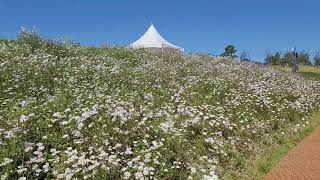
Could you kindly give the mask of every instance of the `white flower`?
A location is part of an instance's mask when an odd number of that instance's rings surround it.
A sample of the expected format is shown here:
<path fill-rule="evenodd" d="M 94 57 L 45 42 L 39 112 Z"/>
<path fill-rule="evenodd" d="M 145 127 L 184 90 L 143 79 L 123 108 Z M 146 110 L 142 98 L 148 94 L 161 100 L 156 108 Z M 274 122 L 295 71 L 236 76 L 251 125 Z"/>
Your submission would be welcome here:
<path fill-rule="evenodd" d="M 197 173 L 196 172 L 196 168 L 192 167 L 189 169 L 191 170 L 191 174 Z"/>
<path fill-rule="evenodd" d="M 135 175 L 135 179 L 140 179 L 138 180 L 143 179 L 144 179 L 144 177 L 142 173 L 140 172 L 136 172 Z"/>
<path fill-rule="evenodd" d="M 27 101 L 22 101 L 21 103 L 21 107 L 25 107 L 30 103 Z"/>
<path fill-rule="evenodd" d="M 1 175 L 1 180 L 6 180 L 8 176 L 7 173 Z"/>
<path fill-rule="evenodd" d="M 131 173 L 129 172 L 125 172 L 124 175 L 124 179 L 129 179 L 131 177 Z"/>
<path fill-rule="evenodd" d="M 43 165 L 43 170 L 44 172 L 48 172 L 49 168 L 49 163 L 45 163 L 47 164 Z"/>
<path fill-rule="evenodd" d="M 216 176 L 212 176 L 204 175 L 203 178 L 205 180 L 218 180 L 218 177 Z"/>
<path fill-rule="evenodd" d="M 12 161 L 13 163 L 13 160 L 8 158 L 4 158 L 2 164 L 1 162 L 0 167 L 3 166 L 5 166 L 11 163 Z"/>
<path fill-rule="evenodd" d="M 84 112 L 80 115 L 85 119 L 86 119 L 90 117 L 90 113 L 88 112 Z"/>
<path fill-rule="evenodd" d="M 66 134 L 62 136 L 62 138 L 66 138 L 70 136 L 67 134 Z"/>
<path fill-rule="evenodd" d="M 22 169 L 19 169 L 16 171 L 20 174 L 28 170 L 26 169 L 28 168 L 20 168 Z"/>
<path fill-rule="evenodd" d="M 65 125 L 69 124 L 69 122 L 67 121 L 63 121 L 59 123 L 64 126 Z"/>
<path fill-rule="evenodd" d="M 62 116 L 60 112 L 55 112 L 52 116 L 55 118 L 61 118 Z"/>
<path fill-rule="evenodd" d="M 147 167 L 146 166 L 143 170 L 143 175 L 145 175 L 145 176 L 149 175 L 149 168 Z"/>
<path fill-rule="evenodd" d="M 132 152 L 130 147 L 126 149 L 125 154 L 130 155 L 134 153 Z"/>
<path fill-rule="evenodd" d="M 29 120 L 29 117 L 24 115 L 21 115 L 20 118 L 20 122 L 23 123 Z"/>

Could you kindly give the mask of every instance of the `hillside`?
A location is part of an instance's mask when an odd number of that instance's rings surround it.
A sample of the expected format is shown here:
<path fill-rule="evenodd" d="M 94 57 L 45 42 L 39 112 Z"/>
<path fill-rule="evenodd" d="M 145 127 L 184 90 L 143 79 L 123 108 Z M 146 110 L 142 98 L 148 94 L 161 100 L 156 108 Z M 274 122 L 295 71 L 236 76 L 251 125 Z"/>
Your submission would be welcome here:
<path fill-rule="evenodd" d="M 264 152 L 277 141 L 277 137 L 292 134 L 303 129 L 309 122 L 309 115 L 320 107 L 320 82 L 281 72 L 267 66 L 236 62 L 230 59 L 215 58 L 167 53 L 163 56 L 158 52 L 132 51 L 120 48 L 88 48 L 70 44 L 40 43 L 36 46 L 27 41 L 19 42 L 1 42 L 0 50 L 0 171 L 3 176 L 13 180 L 19 177 L 35 178 L 82 179 L 128 179 L 132 178 L 141 179 L 216 179 L 231 171 L 242 174 L 247 161 Z"/>

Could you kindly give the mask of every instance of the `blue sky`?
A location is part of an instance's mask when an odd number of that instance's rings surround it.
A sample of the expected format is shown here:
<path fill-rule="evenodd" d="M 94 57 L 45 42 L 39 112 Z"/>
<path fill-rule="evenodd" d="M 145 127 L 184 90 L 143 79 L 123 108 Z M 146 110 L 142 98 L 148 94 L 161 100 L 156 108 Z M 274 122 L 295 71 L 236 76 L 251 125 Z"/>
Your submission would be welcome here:
<path fill-rule="evenodd" d="M 259 60 L 264 58 L 266 51 L 286 51 L 296 45 L 298 50 L 305 50 L 312 54 L 320 50 L 320 1 L 316 0 L 297 1 L 293 0 L 228 0 L 224 1 L 210 0 L 135 0 L 93 0 L 89 1 L 81 0 L 54 0 L 50 1 L 42 0 L 31 0 L 27 1 L 15 0 L 0 0 L 0 38 L 16 38 L 19 27 L 23 26 L 36 28 L 45 38 L 70 38 L 74 41 L 86 45 L 100 45 L 104 43 L 127 45 L 139 38 L 147 29 L 152 20 L 159 32 L 169 41 L 184 48 L 188 52 L 199 52 L 217 54 L 221 54 L 225 46 L 229 44 L 234 44 L 240 52 L 244 50 L 249 52 L 253 59 Z"/>

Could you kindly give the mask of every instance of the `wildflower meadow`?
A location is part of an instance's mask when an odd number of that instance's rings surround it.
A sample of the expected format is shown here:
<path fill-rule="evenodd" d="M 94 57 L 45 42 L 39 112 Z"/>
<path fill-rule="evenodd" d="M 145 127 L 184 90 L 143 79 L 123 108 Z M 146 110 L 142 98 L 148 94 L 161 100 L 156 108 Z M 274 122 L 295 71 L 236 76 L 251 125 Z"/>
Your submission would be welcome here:
<path fill-rule="evenodd" d="M 217 179 L 224 176 L 226 171 L 242 172 L 246 161 L 264 152 L 277 141 L 277 137 L 300 131 L 308 124 L 310 115 L 319 109 L 320 101 L 320 82 L 291 74 L 278 71 L 269 66 L 237 61 L 233 59 L 168 52 L 162 52 L 111 47 L 85 47 L 67 42 L 45 41 L 31 34 L 22 34 L 17 41 L 0 41 L 0 171 L 1 179 L 177 179 Z"/>

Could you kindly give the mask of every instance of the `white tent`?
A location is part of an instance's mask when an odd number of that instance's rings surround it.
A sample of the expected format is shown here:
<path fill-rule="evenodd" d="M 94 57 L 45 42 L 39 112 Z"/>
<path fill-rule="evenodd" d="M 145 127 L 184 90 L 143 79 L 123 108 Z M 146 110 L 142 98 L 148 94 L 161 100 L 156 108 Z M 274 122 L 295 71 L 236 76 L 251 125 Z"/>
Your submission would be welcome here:
<path fill-rule="evenodd" d="M 135 42 L 129 45 L 130 48 L 138 49 L 141 48 L 170 48 L 177 49 L 183 52 L 184 50 L 184 49 L 174 45 L 167 41 L 160 35 L 156 29 L 152 23 L 144 35 Z"/>

